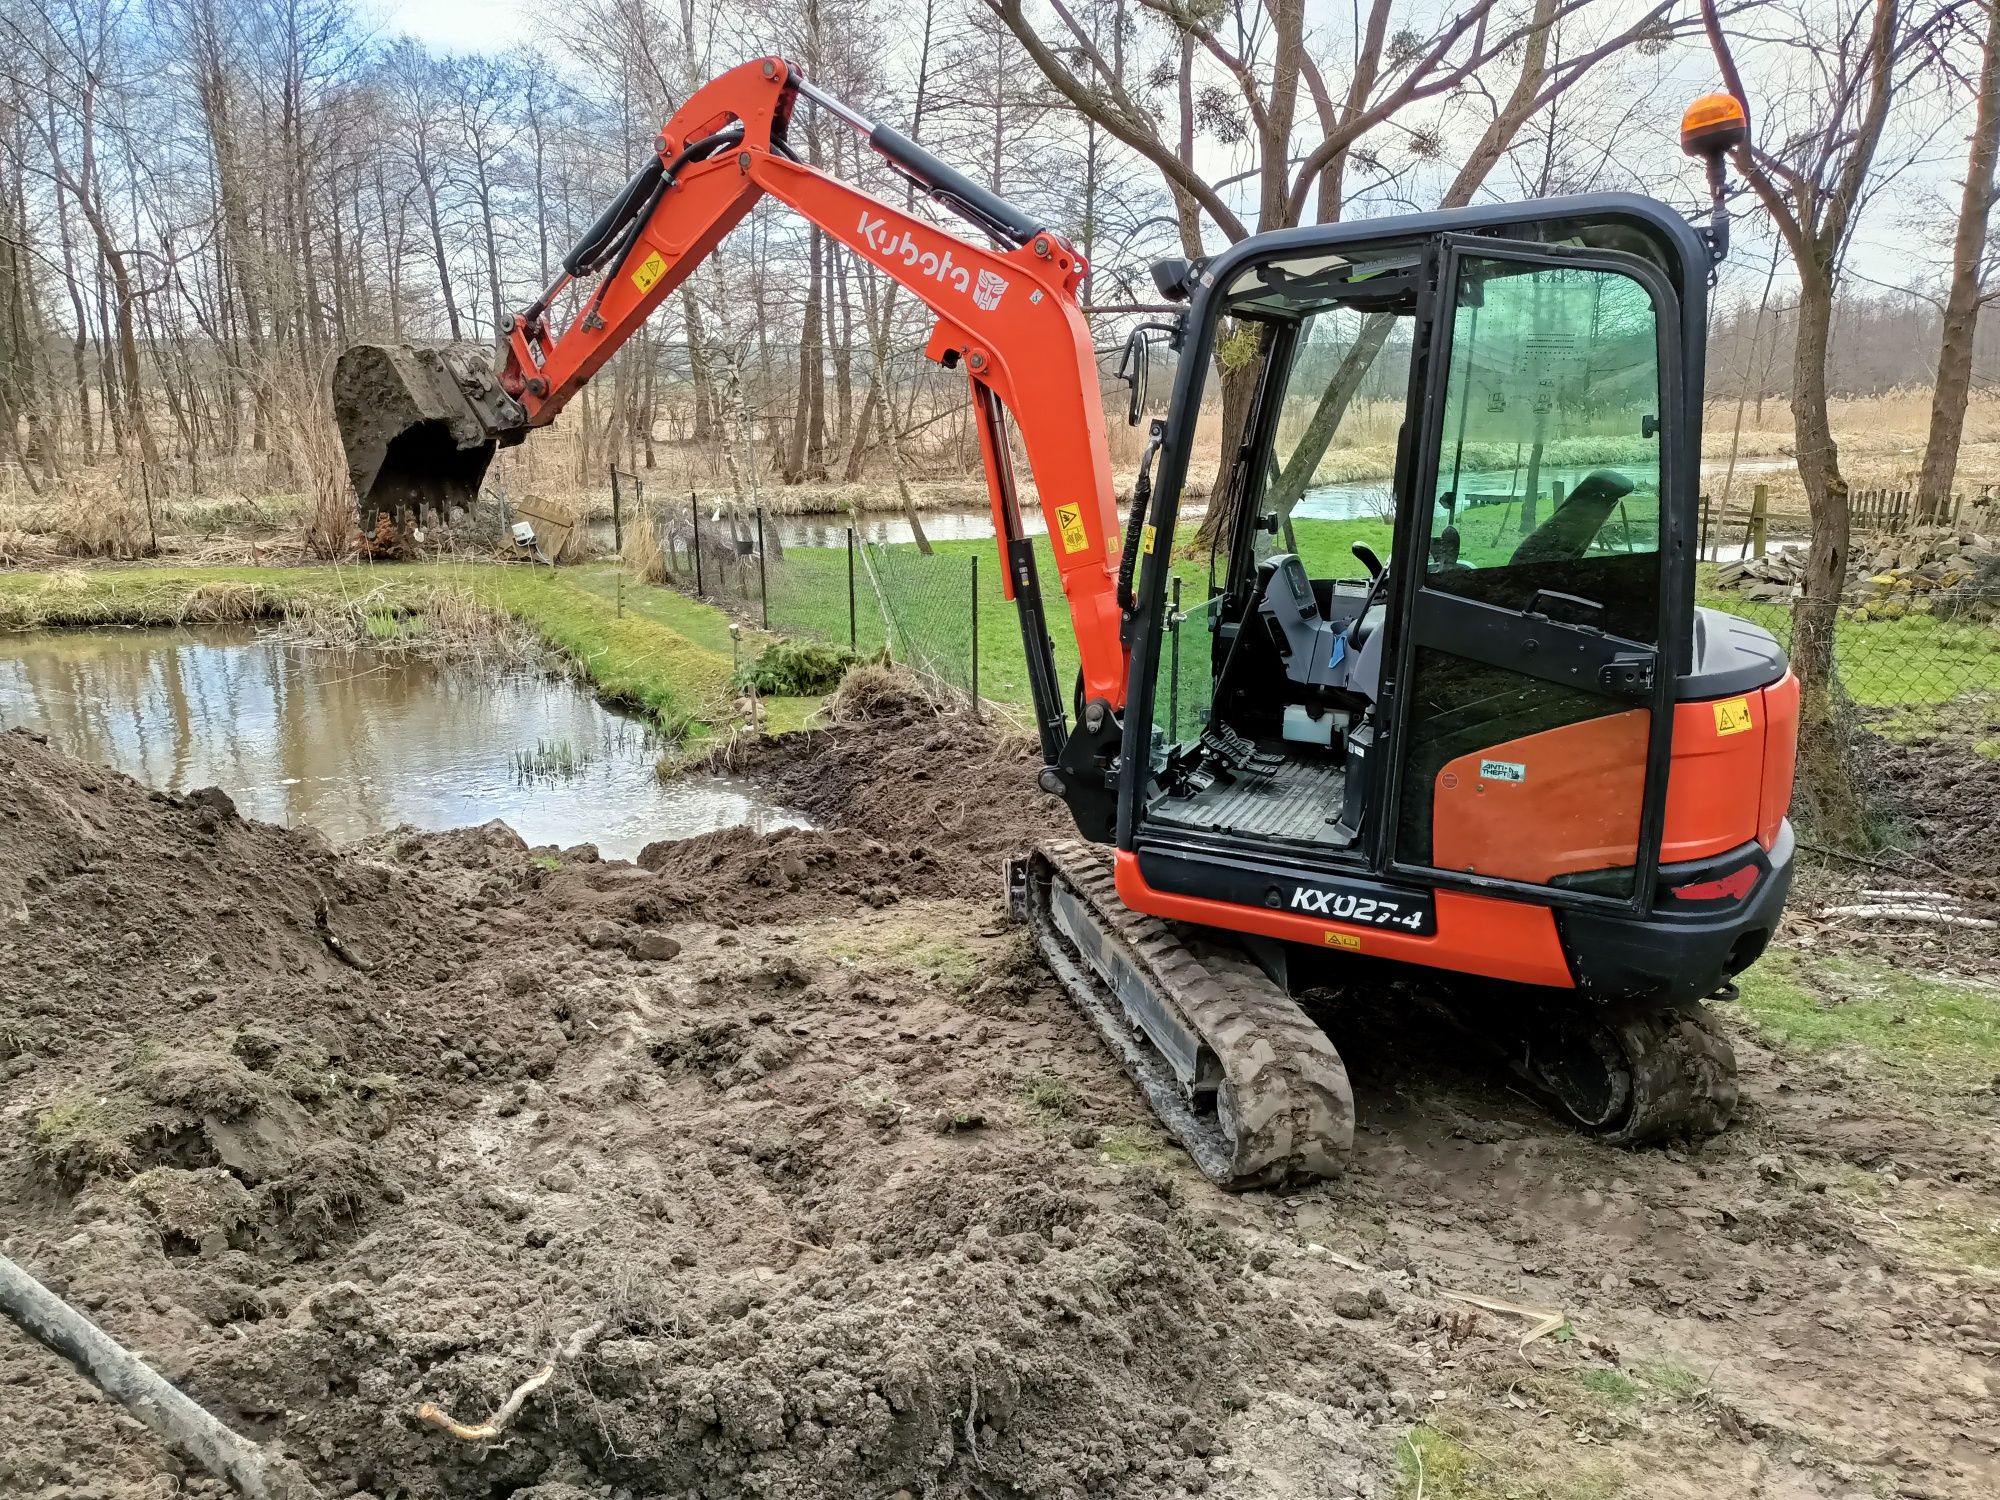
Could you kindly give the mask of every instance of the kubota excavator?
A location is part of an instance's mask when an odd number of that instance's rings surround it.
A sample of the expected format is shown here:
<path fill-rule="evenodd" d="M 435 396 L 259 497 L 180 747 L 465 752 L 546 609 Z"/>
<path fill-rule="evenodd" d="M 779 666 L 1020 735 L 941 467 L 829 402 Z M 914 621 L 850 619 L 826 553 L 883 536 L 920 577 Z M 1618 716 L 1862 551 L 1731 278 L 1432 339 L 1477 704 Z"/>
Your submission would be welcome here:
<path fill-rule="evenodd" d="M 470 500 L 496 447 L 547 424 L 761 197 L 777 198 L 923 300 L 937 316 L 926 354 L 968 374 L 1008 596 L 1019 611 L 1048 792 L 1066 801 L 1082 837 L 1026 854 L 1008 869 L 1009 896 L 1054 970 L 1209 1177 L 1236 1188 L 1337 1171 L 1352 1141 L 1353 1103 L 1340 1056 L 1291 995 L 1314 984 L 1392 980 L 1417 968 L 1556 1111 L 1620 1144 L 1723 1129 L 1735 1105 L 1735 1059 L 1702 1007 L 1767 946 L 1789 886 L 1798 684 L 1769 634 L 1692 602 L 1706 293 L 1727 238 L 1720 159 L 1748 128 L 1739 102 L 1717 94 L 1689 109 L 1682 144 L 1708 160 L 1715 218 L 1701 229 L 1647 197 L 1607 194 L 1365 220 L 1255 235 L 1210 258 L 1155 266 L 1163 312 L 1126 346 L 1133 420 L 1141 418 L 1149 339 L 1164 337 L 1181 357 L 1120 526 L 1093 342 L 1077 299 L 1086 263 L 1062 236 L 770 57 L 707 83 L 665 124 L 650 158 L 568 256 L 558 282 L 503 327 L 497 354 L 359 345 L 339 361 L 334 393 L 356 491 L 375 509 Z M 990 241 L 963 239 L 805 163 L 787 140 L 802 100 L 862 133 L 895 170 Z M 1184 486 L 1206 398 L 1224 366 L 1252 386 L 1240 436 L 1223 455 L 1226 525 L 1203 547 Z M 1081 665 L 1071 696 L 1059 680 L 1035 549 L 1016 493 L 1010 418 L 1031 468 Z M 1369 503 L 1333 480 L 1347 447 L 1394 444 L 1394 480 L 1374 502 L 1392 525 L 1389 556 L 1339 544 Z M 571 282 L 588 292 L 564 329 L 550 315 Z"/>

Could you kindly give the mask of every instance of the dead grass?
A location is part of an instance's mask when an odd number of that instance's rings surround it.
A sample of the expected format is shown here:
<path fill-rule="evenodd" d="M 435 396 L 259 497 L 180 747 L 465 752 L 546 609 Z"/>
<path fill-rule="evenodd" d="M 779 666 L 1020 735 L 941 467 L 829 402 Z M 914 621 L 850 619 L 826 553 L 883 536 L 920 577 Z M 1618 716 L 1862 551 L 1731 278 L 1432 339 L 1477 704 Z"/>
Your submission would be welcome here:
<path fill-rule="evenodd" d="M 669 569 L 649 508 L 640 505 L 631 520 L 625 523 L 621 561 L 635 579 L 654 585 L 663 585 L 669 581 Z"/>
<path fill-rule="evenodd" d="M 329 399 L 331 361 L 314 368 L 287 362 L 276 365 L 272 391 L 284 453 L 294 481 L 305 496 L 303 524 L 306 551 L 312 557 L 328 561 L 341 561 L 353 552 L 358 542 L 357 513 L 344 453 Z"/>

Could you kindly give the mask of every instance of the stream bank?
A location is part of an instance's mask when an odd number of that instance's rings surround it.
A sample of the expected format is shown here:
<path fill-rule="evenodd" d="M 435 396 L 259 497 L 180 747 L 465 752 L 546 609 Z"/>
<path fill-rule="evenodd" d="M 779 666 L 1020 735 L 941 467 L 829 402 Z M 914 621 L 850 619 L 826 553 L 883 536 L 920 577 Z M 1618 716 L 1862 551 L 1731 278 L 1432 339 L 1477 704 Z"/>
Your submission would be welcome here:
<path fill-rule="evenodd" d="M 593 586 L 607 569 L 566 570 L 456 561 L 302 567 L 101 567 L 40 572 L 0 572 L 0 633 L 41 629 L 283 622 L 307 639 L 427 654 L 519 655 L 505 639 L 512 622 L 526 629 L 609 705 L 637 712 L 670 739 L 697 737 L 740 718 L 730 680 L 739 661 L 751 661 L 769 638 L 751 630 L 732 637 L 730 619 L 719 610 L 668 590 Z M 761 707 L 765 727 L 783 731 L 807 720 L 817 700 L 765 699 Z"/>

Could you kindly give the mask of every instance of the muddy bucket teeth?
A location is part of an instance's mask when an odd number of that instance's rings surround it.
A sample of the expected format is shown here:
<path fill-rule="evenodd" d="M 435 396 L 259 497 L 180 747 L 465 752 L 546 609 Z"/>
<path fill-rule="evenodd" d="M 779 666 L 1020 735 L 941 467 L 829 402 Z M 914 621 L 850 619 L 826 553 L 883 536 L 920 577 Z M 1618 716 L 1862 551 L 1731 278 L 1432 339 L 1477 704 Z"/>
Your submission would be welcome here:
<path fill-rule="evenodd" d="M 410 345 L 360 344 L 346 349 L 337 361 L 332 382 L 333 407 L 353 486 L 363 511 L 466 507 L 472 505 L 497 445 L 518 440 L 525 430 L 525 412 L 501 388 L 492 370 L 493 350 L 482 346 L 419 347 Z"/>
<path fill-rule="evenodd" d="M 1285 992 L 1241 951 L 1223 942 L 1187 938 L 1173 925 L 1131 911 L 1118 900 L 1111 870 L 1099 852 L 1078 842 L 1046 844 L 1021 863 L 1016 902 L 1050 968 L 1141 1087 L 1160 1122 L 1175 1135 L 1204 1174 L 1221 1187 L 1237 1191 L 1338 1174 L 1352 1146 L 1355 1113 L 1345 1067 L 1329 1039 Z"/>

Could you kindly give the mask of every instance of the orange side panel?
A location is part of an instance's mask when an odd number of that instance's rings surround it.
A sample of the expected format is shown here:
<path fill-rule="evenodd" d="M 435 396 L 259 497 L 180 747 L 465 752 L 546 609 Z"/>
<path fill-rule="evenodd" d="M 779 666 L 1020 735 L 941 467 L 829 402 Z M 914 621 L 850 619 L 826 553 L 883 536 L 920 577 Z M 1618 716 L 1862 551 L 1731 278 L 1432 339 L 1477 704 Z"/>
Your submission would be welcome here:
<path fill-rule="evenodd" d="M 1543 884 L 1558 875 L 1631 865 L 1635 863 L 1649 717 L 1646 710 L 1632 710 L 1505 742 L 1456 759 L 1440 770 L 1434 788 L 1433 862 L 1441 868 Z M 1725 699 L 1679 703 L 1675 711 L 1661 862 L 1671 864 L 1722 854 L 1758 838 L 1769 847 L 1789 798 L 1797 713 L 1797 684 L 1789 678 L 1771 688 Z"/>
<path fill-rule="evenodd" d="M 1783 679 L 1761 691 L 1766 722 L 1763 751 L 1762 790 L 1758 814 L 1758 842 L 1768 850 L 1775 842 L 1792 800 L 1799 725 L 1800 688 L 1797 678 L 1788 670 Z"/>
<path fill-rule="evenodd" d="M 1433 863 L 1440 868 L 1541 884 L 1561 874 L 1634 865 L 1636 859 L 1650 711 L 1636 709 L 1544 731 L 1477 751 L 1447 763 L 1434 779 Z"/>
<path fill-rule="evenodd" d="M 1759 691 L 1731 698 L 1679 703 L 1676 708 L 1662 861 L 1669 864 L 1715 856 L 1748 843 L 1756 834 L 1760 782 L 1767 727 Z"/>
<path fill-rule="evenodd" d="M 1466 893 L 1439 891 L 1435 894 L 1437 932 L 1428 938 L 1344 924 L 1271 909 L 1155 891 L 1143 880 L 1134 851 L 1119 851 L 1116 862 L 1116 884 L 1121 899 L 1134 911 L 1231 931 L 1248 932 L 1314 946 L 1535 985 L 1574 988 L 1551 909 Z"/>

